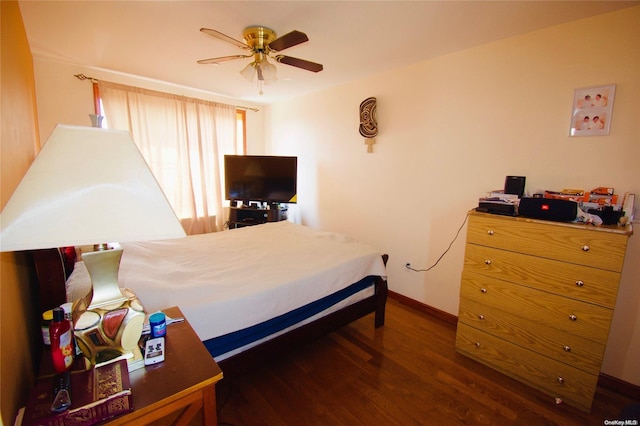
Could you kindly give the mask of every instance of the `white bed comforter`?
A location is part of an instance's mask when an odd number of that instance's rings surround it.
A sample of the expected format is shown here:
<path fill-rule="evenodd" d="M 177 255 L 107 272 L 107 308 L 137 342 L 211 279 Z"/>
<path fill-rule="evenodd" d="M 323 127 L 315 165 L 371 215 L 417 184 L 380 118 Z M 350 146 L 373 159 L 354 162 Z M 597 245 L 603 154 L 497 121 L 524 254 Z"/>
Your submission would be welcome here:
<path fill-rule="evenodd" d="M 190 236 L 180 239 L 122 244 L 123 252 L 119 275 L 119 285 L 134 290 L 148 313 L 174 306 L 179 306 L 202 341 L 254 325 L 333 293 L 369 275 L 387 276 L 380 253 L 370 246 L 344 235 L 316 230 L 289 222 L 283 221 L 210 234 Z M 89 283 L 88 274 L 82 262 L 78 262 L 67 284 L 69 301 L 86 295 Z"/>

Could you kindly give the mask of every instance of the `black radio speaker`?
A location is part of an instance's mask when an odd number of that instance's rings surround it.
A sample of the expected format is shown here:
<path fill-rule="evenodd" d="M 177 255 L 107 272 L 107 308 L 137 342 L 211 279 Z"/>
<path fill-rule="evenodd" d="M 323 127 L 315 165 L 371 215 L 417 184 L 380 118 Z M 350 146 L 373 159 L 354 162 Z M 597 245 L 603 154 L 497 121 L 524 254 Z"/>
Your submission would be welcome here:
<path fill-rule="evenodd" d="M 525 185 L 526 177 L 522 176 L 506 176 L 505 180 L 504 191 L 505 194 L 514 194 L 518 196 L 518 198 L 522 198 L 524 194 Z"/>
<path fill-rule="evenodd" d="M 577 217 L 577 202 L 560 199 L 536 198 L 531 198 L 525 197 L 520 200 L 518 211 L 518 215 L 531 218 L 555 221 L 564 222 L 574 221 Z"/>

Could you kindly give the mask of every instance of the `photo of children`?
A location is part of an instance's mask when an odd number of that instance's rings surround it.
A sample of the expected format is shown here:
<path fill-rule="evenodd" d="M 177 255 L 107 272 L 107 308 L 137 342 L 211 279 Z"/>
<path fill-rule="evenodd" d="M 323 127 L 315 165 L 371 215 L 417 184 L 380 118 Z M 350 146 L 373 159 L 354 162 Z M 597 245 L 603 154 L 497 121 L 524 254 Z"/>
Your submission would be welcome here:
<path fill-rule="evenodd" d="M 606 112 L 599 114 L 590 115 L 586 114 L 579 114 L 575 117 L 574 128 L 579 131 L 583 131 L 584 130 L 588 131 L 595 130 L 604 130 L 605 126 L 606 118 Z"/>
<path fill-rule="evenodd" d="M 575 90 L 570 136 L 583 136 L 608 135 L 610 128 L 610 120 L 615 90 L 615 85 L 603 86 L 579 89 Z"/>

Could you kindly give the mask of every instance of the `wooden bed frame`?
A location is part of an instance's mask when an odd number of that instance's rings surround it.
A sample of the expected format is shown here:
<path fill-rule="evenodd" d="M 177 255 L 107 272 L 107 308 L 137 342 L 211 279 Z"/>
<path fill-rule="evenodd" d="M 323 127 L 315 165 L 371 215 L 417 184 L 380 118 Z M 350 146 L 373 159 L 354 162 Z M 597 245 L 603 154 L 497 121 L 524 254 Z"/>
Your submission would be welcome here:
<path fill-rule="evenodd" d="M 376 328 L 383 326 L 385 319 L 385 309 L 388 292 L 387 282 L 380 277 L 376 277 L 374 295 L 318 319 L 223 360 L 218 363 L 224 374 L 225 378 L 235 377 L 275 357 L 279 354 L 287 353 L 304 344 L 316 339 L 369 314 L 374 312 L 374 324 Z M 46 249 L 31 252 L 40 290 L 40 308 L 41 312 L 54 308 L 66 302 L 66 280 L 72 272 L 75 256 L 63 251 L 63 249 Z M 389 256 L 385 254 L 382 256 L 385 266 Z"/>

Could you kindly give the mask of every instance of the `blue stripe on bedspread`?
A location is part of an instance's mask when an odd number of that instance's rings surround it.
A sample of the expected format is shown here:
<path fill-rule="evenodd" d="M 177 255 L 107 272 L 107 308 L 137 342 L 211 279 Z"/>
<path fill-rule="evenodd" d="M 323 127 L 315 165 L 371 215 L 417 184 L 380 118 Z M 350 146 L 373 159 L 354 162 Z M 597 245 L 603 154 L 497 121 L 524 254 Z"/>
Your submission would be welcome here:
<path fill-rule="evenodd" d="M 302 321 L 325 310 L 354 294 L 372 285 L 375 277 L 369 276 L 335 293 L 284 314 L 251 327 L 207 340 L 203 342 L 213 357 L 218 356 L 273 334 Z"/>

